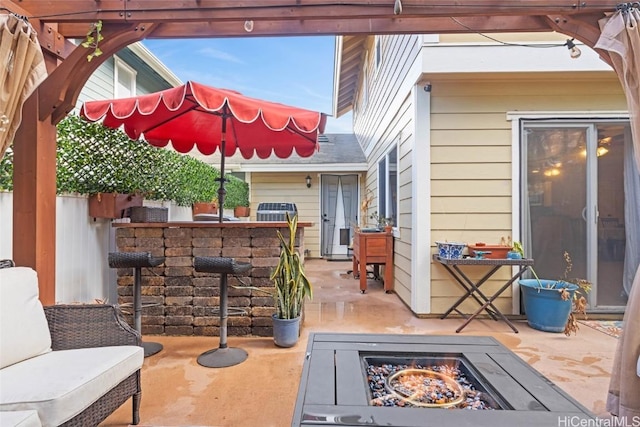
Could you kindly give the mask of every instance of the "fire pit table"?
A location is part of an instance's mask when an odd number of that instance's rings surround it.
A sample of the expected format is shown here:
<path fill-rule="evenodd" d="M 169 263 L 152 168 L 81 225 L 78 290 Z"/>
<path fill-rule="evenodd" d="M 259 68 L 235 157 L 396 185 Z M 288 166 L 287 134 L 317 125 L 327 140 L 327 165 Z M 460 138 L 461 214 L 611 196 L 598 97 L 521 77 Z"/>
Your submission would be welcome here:
<path fill-rule="evenodd" d="M 352 334 L 310 333 L 293 419 L 292 426 L 398 426 L 411 427 L 436 426 L 523 426 L 560 425 L 564 422 L 595 422 L 595 416 L 492 337 L 466 336 Z"/>

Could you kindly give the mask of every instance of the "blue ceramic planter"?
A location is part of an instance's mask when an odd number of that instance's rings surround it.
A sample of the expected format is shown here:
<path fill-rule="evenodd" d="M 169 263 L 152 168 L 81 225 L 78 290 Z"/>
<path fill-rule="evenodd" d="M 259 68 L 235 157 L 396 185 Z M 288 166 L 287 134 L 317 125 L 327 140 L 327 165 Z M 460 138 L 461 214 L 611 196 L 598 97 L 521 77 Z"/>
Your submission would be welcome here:
<path fill-rule="evenodd" d="M 299 337 L 301 316 L 293 319 L 279 319 L 276 314 L 272 315 L 273 321 L 273 335 L 275 344 L 280 347 L 293 347 L 297 342 Z"/>
<path fill-rule="evenodd" d="M 575 284 L 554 280 L 540 279 L 540 283 L 535 279 L 523 279 L 519 281 L 520 287 L 523 297 L 524 308 L 528 323 L 532 328 L 547 332 L 563 332 L 570 313 L 572 308 L 572 301 L 575 291 L 579 288 Z M 566 288 L 570 295 L 569 300 L 563 300 L 558 289 Z"/>

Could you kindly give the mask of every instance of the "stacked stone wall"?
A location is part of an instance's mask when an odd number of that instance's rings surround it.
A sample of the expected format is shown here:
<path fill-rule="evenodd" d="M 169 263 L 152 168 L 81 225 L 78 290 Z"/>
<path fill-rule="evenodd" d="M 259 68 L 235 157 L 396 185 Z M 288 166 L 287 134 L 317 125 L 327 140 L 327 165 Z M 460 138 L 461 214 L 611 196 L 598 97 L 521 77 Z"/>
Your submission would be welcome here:
<path fill-rule="evenodd" d="M 274 286 L 269 276 L 279 260 L 280 247 L 276 229 L 288 237 L 288 228 L 262 227 L 253 228 L 163 227 L 124 227 L 116 229 L 116 244 L 120 252 L 149 252 L 154 256 L 165 256 L 165 262 L 161 266 L 142 270 L 142 334 L 219 336 L 220 275 L 195 272 L 193 265 L 194 257 L 229 257 L 241 262 L 249 262 L 253 266 L 248 273 L 237 277 L 228 274 L 228 303 L 229 309 L 228 336 L 272 336 L 272 314 L 276 311 L 273 296 Z M 125 307 L 133 302 L 133 269 L 118 269 L 118 302 Z M 304 229 L 298 228 L 297 243 L 302 242 Z M 128 321 L 132 323 L 132 315 L 127 313 Z M 304 250 L 298 245 L 299 252 L 304 255 Z"/>

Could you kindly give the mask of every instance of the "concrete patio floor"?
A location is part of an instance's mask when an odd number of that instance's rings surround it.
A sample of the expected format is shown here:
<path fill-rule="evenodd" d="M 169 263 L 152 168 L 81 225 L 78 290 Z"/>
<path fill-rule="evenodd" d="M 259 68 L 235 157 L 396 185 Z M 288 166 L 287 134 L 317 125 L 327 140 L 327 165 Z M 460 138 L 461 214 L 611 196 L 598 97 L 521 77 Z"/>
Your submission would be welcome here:
<path fill-rule="evenodd" d="M 164 344 L 164 351 L 145 359 L 142 375 L 141 426 L 284 427 L 291 423 L 309 332 L 322 332 L 453 335 L 465 319 L 421 319 L 414 316 L 395 294 L 385 294 L 379 281 L 369 280 L 367 293 L 360 294 L 357 280 L 344 273 L 352 267 L 350 262 L 330 262 L 323 260 L 307 260 L 306 270 L 314 286 L 314 299 L 306 304 L 306 315 L 300 340 L 294 348 L 286 349 L 275 347 L 272 338 L 249 338 L 229 337 L 229 346 L 244 348 L 250 355 L 245 362 L 229 368 L 206 368 L 197 364 L 196 359 L 203 351 L 218 347 L 218 337 L 176 337 L 154 336 L 145 338 Z M 610 418 L 604 407 L 617 339 L 582 324 L 576 336 L 541 332 L 530 328 L 525 321 L 517 321 L 518 334 L 513 333 L 505 323 L 481 318 L 471 322 L 458 336 L 486 335 L 494 337 L 588 409 L 598 417 Z M 128 426 L 131 421 L 131 405 L 130 400 L 103 422 L 101 426 Z"/>

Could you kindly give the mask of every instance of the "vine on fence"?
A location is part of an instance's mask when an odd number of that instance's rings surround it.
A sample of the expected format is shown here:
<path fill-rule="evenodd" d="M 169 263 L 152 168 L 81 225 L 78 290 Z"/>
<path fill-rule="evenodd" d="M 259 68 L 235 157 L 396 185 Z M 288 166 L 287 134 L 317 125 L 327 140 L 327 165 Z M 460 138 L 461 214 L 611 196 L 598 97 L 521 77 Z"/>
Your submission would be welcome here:
<path fill-rule="evenodd" d="M 58 124 L 57 153 L 57 194 L 67 193 L 92 194 L 110 192 L 143 194 L 147 200 L 170 200 L 181 206 L 189 206 L 196 202 L 208 202 L 216 197 L 219 184 L 215 179 L 220 175 L 219 170 L 195 158 L 172 151 L 153 147 L 143 141 L 135 141 L 128 138 L 122 131 L 110 129 L 96 123 L 89 123 L 74 115 L 70 115 Z M 248 198 L 248 183 L 227 174 L 225 207 L 232 208 L 238 205 L 238 201 Z M 10 147 L 0 161 L 0 190 L 13 191 L 13 152 Z"/>

